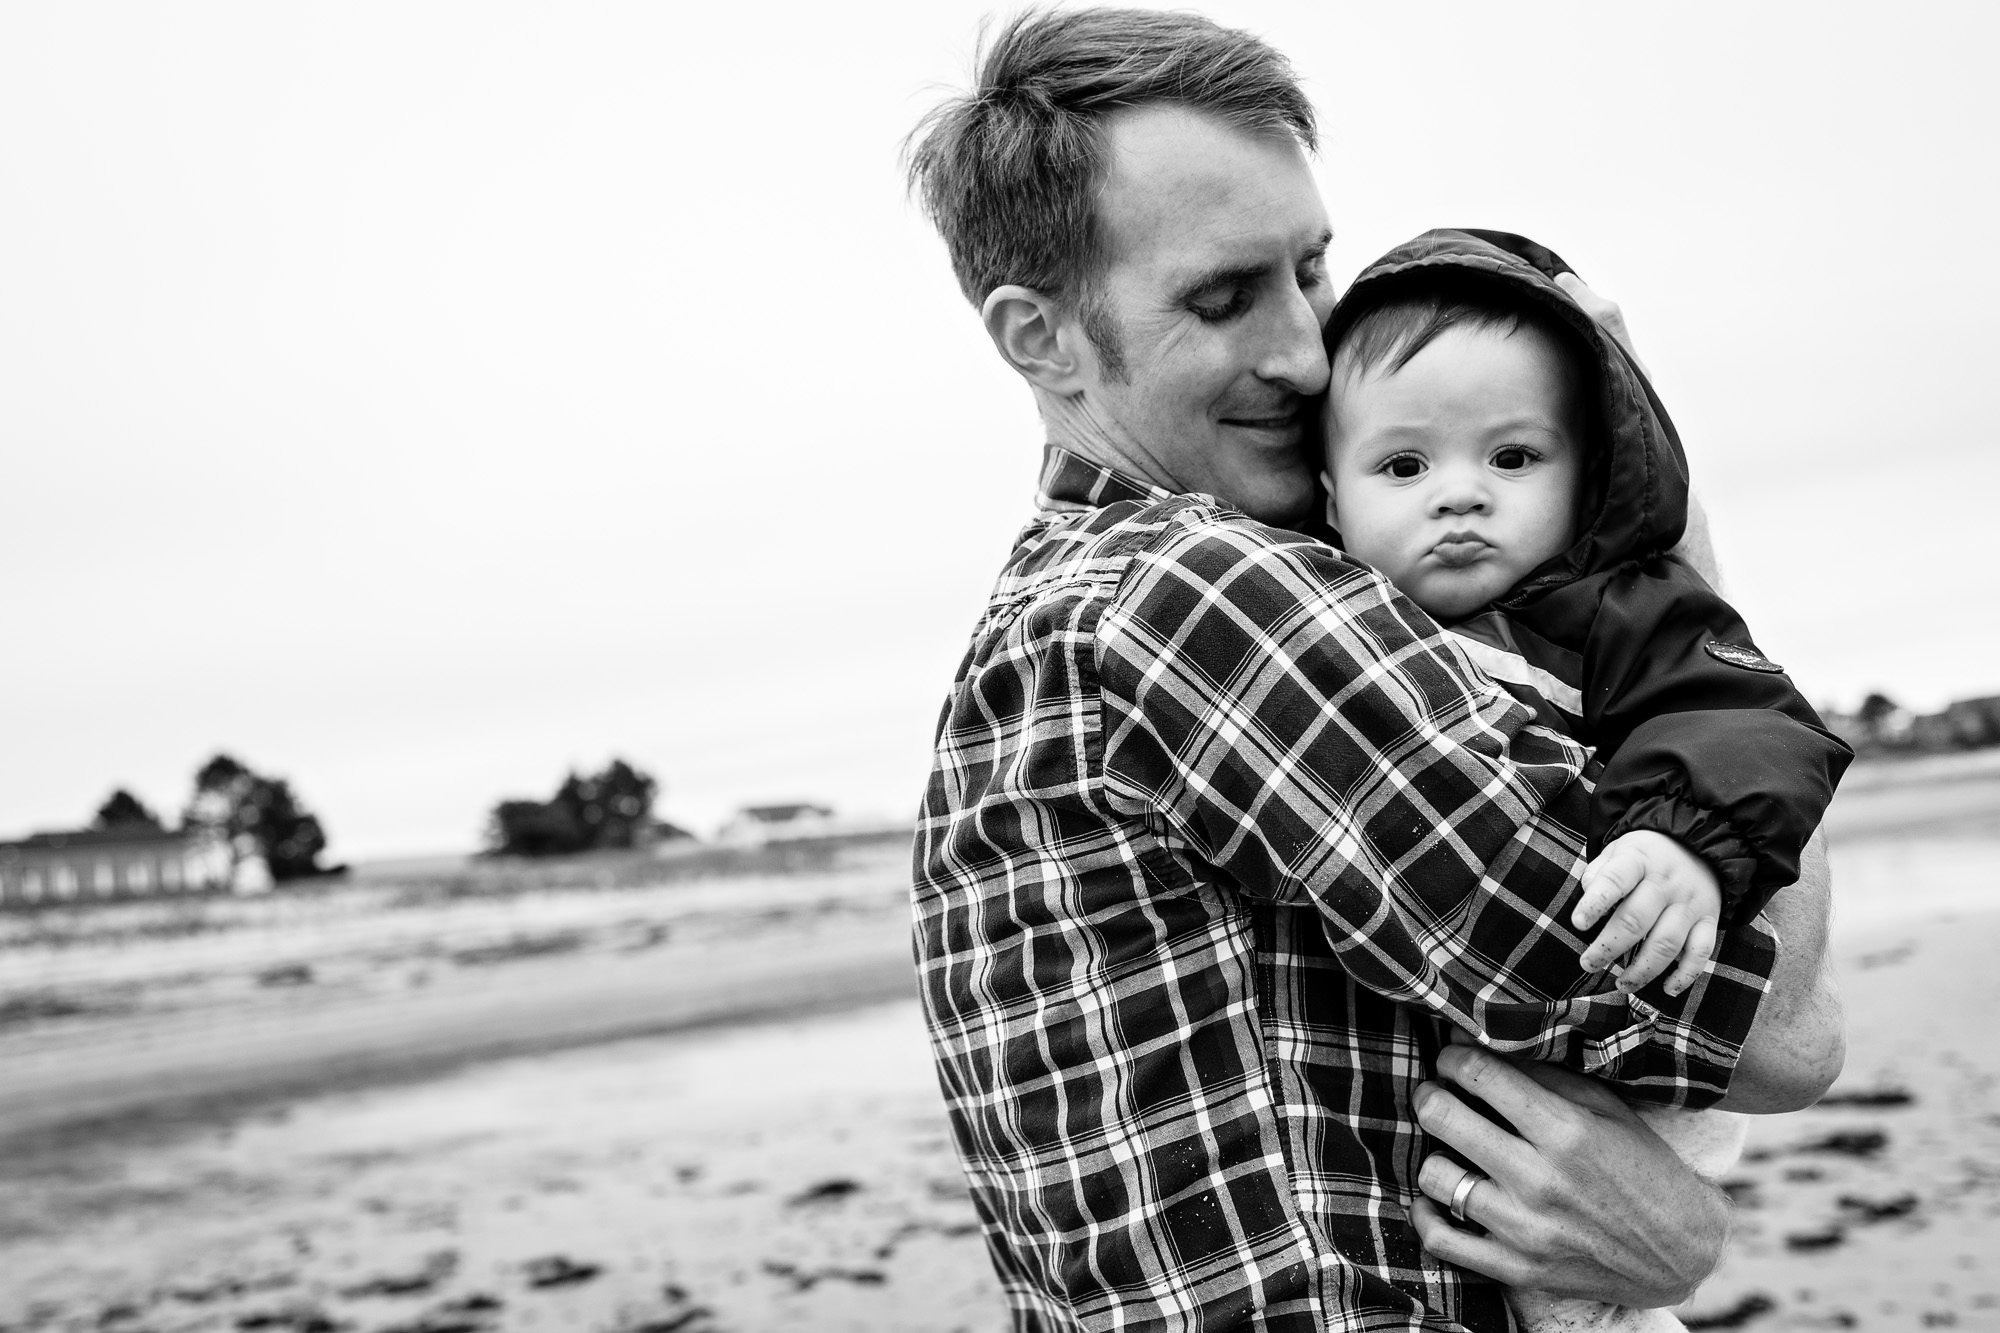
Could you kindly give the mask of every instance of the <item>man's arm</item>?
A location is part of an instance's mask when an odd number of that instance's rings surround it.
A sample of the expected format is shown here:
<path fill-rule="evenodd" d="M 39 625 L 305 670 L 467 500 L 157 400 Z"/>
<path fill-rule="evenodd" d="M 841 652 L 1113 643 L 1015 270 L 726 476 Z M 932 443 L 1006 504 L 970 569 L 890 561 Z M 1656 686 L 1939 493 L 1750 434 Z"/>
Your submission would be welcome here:
<path fill-rule="evenodd" d="M 1822 835 L 1816 833 L 1802 856 L 1800 881 L 1777 894 L 1764 914 L 1779 937 L 1780 948 L 1768 995 L 1759 1007 L 1721 1107 L 1744 1112 L 1771 1113 L 1800 1109 L 1815 1102 L 1839 1075 L 1845 1059 L 1844 1017 L 1826 952 L 1830 907 L 1830 875 Z"/>

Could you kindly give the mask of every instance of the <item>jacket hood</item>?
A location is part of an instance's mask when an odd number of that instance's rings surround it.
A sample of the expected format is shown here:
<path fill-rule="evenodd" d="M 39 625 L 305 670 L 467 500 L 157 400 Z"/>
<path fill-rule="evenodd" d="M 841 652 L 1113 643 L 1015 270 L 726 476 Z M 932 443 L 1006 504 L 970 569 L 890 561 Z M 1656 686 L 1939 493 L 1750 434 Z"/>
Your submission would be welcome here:
<path fill-rule="evenodd" d="M 1593 362 L 1594 426 L 1592 476 L 1598 499 L 1594 515 L 1585 516 L 1577 543 L 1529 578 L 1520 592 L 1531 597 L 1546 589 L 1635 558 L 1668 550 L 1679 540 L 1685 526 L 1688 502 L 1688 465 L 1676 430 L 1639 365 L 1553 279 L 1572 270 L 1555 252 L 1516 234 L 1472 229 L 1438 229 L 1400 245 L 1370 265 L 1339 300 L 1324 334 L 1330 355 L 1347 329 L 1365 312 L 1391 297 L 1414 292 L 1472 291 L 1544 310 L 1575 334 Z M 1522 599 L 1518 593 L 1501 604 L 1510 605 Z"/>

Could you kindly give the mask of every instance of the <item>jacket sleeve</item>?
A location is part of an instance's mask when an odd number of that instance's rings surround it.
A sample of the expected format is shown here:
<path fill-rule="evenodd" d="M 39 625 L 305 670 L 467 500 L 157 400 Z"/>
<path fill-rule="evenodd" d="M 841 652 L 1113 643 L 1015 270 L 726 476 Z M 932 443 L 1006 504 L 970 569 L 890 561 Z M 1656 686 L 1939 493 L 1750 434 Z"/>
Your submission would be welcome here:
<path fill-rule="evenodd" d="M 1659 556 L 1621 566 L 1608 574 L 1583 652 L 1585 720 L 1604 766 L 1592 807 L 1591 852 L 1636 829 L 1663 832 L 1689 847 L 1715 867 L 1723 891 L 1723 925 L 1750 920 L 1774 893 L 1798 878 L 1800 852 L 1818 826 L 1853 752 L 1832 734 L 1779 667 L 1759 654 L 1739 614 L 1676 556 Z"/>

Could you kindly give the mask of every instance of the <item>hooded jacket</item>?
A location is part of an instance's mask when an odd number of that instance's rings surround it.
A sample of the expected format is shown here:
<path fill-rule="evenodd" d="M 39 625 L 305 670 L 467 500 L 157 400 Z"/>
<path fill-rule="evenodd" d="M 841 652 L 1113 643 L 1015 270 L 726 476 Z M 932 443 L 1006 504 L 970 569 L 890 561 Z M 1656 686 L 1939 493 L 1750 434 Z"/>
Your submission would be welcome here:
<path fill-rule="evenodd" d="M 1555 276 L 1572 270 L 1552 251 L 1520 236 L 1490 231 L 1436 229 L 1396 248 L 1370 266 L 1341 298 L 1326 328 L 1330 352 L 1361 315 L 1396 296 L 1461 292 L 1541 311 L 1575 333 L 1572 355 L 1587 348 L 1595 424 L 1590 486 L 1595 504 L 1580 518 L 1578 540 L 1481 613 L 1450 627 L 1468 642 L 1468 655 L 1535 705 L 1552 704 L 1564 729 L 1596 748 L 1603 769 L 1595 789 L 1590 854 L 1625 832 L 1650 829 L 1674 837 L 1714 866 L 1723 892 L 1723 924 L 1749 919 L 1798 874 L 1799 859 L 1853 753 L 1824 724 L 1779 667 L 1759 652 L 1741 618 L 1673 549 L 1685 529 L 1689 494 L 1687 460 L 1671 420 L 1636 361 L 1555 283 Z"/>

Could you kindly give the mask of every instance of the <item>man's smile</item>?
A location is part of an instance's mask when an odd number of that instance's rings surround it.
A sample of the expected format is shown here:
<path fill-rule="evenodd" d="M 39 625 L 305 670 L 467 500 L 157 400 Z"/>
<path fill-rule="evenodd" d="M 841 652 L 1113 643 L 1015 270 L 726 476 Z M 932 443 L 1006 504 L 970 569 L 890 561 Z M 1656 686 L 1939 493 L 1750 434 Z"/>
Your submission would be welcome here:
<path fill-rule="evenodd" d="M 1296 444 L 1305 423 L 1305 411 L 1301 404 L 1285 409 L 1220 417 L 1220 424 L 1236 429 L 1256 431 L 1284 437 L 1287 444 Z"/>

